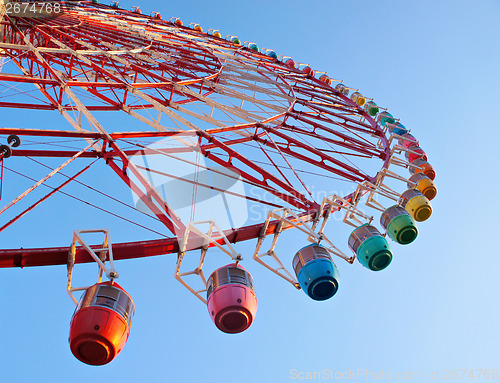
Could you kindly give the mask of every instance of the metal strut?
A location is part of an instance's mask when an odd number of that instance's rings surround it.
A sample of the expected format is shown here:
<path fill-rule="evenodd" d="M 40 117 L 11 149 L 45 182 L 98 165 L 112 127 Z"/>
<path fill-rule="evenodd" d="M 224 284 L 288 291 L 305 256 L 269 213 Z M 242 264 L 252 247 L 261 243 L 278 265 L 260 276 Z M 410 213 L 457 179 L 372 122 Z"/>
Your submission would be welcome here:
<path fill-rule="evenodd" d="M 357 209 L 346 200 L 335 195 L 330 197 L 324 198 L 322 205 L 312 223 L 306 221 L 292 211 L 285 208 L 269 211 L 267 218 L 261 231 L 253 257 L 254 260 L 289 282 L 298 289 L 300 289 L 299 283 L 285 266 L 275 250 L 279 237 L 282 231 L 292 227 L 297 229 L 307 235 L 307 240 L 312 243 L 317 243 L 326 242 L 324 246 L 326 250 L 352 264 L 356 260 L 354 256 L 349 257 L 333 244 L 333 243 L 323 232 L 327 221 L 330 215 L 333 210 L 346 209 L 348 214 L 357 215 L 370 220 L 374 217 L 368 217 Z M 278 220 L 279 222 L 275 229 L 273 239 L 269 250 L 260 253 L 270 221 Z M 316 229 L 321 219 L 321 212 L 325 212 L 322 216 L 323 221 L 318 230 Z M 277 266 L 273 266 L 270 262 L 274 262 Z"/>
<path fill-rule="evenodd" d="M 203 266 L 207 251 L 210 245 L 217 247 L 231 258 L 237 265 L 243 259 L 240 253 L 237 253 L 224 233 L 220 228 L 215 221 L 207 221 L 191 222 L 187 224 L 183 237 L 179 239 L 179 249 L 176 267 L 174 276 L 178 281 L 199 299 L 206 304 L 208 301 L 199 294 L 207 291 L 207 281 L 203 272 Z M 187 251 L 201 247 L 200 257 L 198 264 L 194 270 L 183 272 L 179 271 Z M 200 278 L 204 288 L 196 290 L 187 283 L 183 278 L 190 275 L 196 275 Z M 205 226 L 208 225 L 208 230 L 205 231 L 200 229 L 200 226 Z"/>
<path fill-rule="evenodd" d="M 73 294 L 74 291 L 82 291 L 87 289 L 91 286 L 79 287 L 72 287 L 71 283 L 73 275 L 73 271 L 77 253 L 84 251 L 91 255 L 91 256 L 97 263 L 99 267 L 97 284 L 101 282 L 103 273 L 113 283 L 114 279 L 118 278 L 119 276 L 114 266 L 112 248 L 110 238 L 109 229 L 97 229 L 93 230 L 75 230 L 73 233 L 73 239 L 68 253 L 67 270 L 68 268 L 67 293 L 75 304 L 78 305 L 78 301 Z M 99 232 L 105 235 L 101 246 L 99 247 L 91 246 L 83 239 L 82 234 L 94 234 Z M 107 259 L 109 262 L 109 268 L 105 264 Z M 77 249 L 77 244 L 81 245 L 83 247 Z"/>

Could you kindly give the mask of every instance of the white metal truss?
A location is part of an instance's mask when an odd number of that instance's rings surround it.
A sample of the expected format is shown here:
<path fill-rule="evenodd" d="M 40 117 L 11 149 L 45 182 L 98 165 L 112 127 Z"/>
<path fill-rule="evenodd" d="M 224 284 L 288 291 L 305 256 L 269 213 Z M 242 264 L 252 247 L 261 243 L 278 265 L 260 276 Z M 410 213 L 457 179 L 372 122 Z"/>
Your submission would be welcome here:
<path fill-rule="evenodd" d="M 10 2 L 7 0 L 0 0 L 0 22 L 1 22 L 6 14 L 6 9 L 5 2 Z M 3 30 L 1 27 L 0 30 L 2 30 L 2 34 L 3 34 Z"/>
<path fill-rule="evenodd" d="M 4 41 L 4 27 L 1 26 L 4 18 L 6 14 L 6 8 L 4 0 L 0 0 L 0 41 Z M 0 73 L 2 70 L 2 68 L 6 59 L 5 57 L 2 57 L 2 55 L 5 51 L 4 49 L 0 48 Z"/>
<path fill-rule="evenodd" d="M 365 191 L 361 190 L 358 194 L 353 197 L 353 202 L 350 202 L 346 199 L 337 195 L 328 196 L 323 199 L 320 211 L 325 211 L 323 220 L 319 232 L 323 232 L 326 222 L 333 211 L 345 210 L 345 215 L 343 219 L 343 222 L 352 226 L 357 227 L 365 223 L 371 223 L 373 220 L 373 216 L 369 216 L 362 211 L 357 206 L 359 199 Z M 315 220 L 313 227 L 315 228 L 319 221 L 320 220 Z"/>
<path fill-rule="evenodd" d="M 194 128 L 188 121 L 173 112 L 171 108 L 202 121 L 210 123 L 216 126 L 225 126 L 219 122 L 205 115 L 201 115 L 175 104 L 175 102 L 170 102 L 171 109 L 166 109 L 160 104 L 130 84 L 124 83 L 129 87 L 129 91 L 136 96 L 154 105 L 156 109 L 162 111 L 189 128 Z M 174 87 L 178 91 L 190 96 L 194 97 L 210 106 L 240 118 L 241 120 L 249 122 L 265 118 L 264 116 L 254 115 L 247 110 L 222 104 L 191 90 L 186 86 L 176 84 Z M 103 44 L 114 51 L 104 51 L 93 45 L 77 39 L 78 43 L 88 48 L 90 52 L 108 57 L 113 57 L 114 60 L 124 65 L 130 65 L 129 61 L 125 58 L 121 56 L 123 52 L 118 47 L 108 43 Z M 262 100 L 242 94 L 233 90 L 233 94 L 228 94 L 228 96 L 243 99 L 256 105 L 263 105 L 267 110 L 262 112 L 269 117 L 277 112 L 280 114 L 284 112 L 283 106 L 278 106 Z M 263 68 L 258 68 L 258 74 L 246 79 L 248 81 L 263 82 L 275 87 L 280 86 L 286 88 L 290 87 L 283 82 L 278 82 L 268 79 L 262 78 Z M 138 50 L 126 51 L 127 55 L 153 63 L 156 61 L 141 53 L 149 47 L 142 47 Z M 54 43 L 76 55 L 80 60 L 87 61 L 81 51 L 73 51 L 62 43 L 56 40 Z M 228 63 L 224 63 L 224 69 L 226 73 L 236 68 L 240 69 L 242 65 L 239 61 L 238 65 L 232 65 Z M 131 110 L 124 110 L 129 114 L 152 126 L 152 122 L 146 122 L 144 117 Z M 234 55 L 225 55 L 221 52 L 213 51 L 214 55 L 221 55 L 225 57 L 225 61 L 236 61 Z M 269 95 L 269 89 L 257 89 L 257 85 L 246 84 L 248 88 L 261 92 Z M 159 41 L 163 40 L 160 34 L 151 32 L 151 37 Z M 256 66 L 246 65 L 247 76 L 249 71 L 257 71 Z M 279 92 L 274 93 L 283 99 L 283 94 Z M 269 75 L 275 76 L 273 72 L 268 72 Z M 161 55 L 161 59 L 165 59 L 165 55 Z M 235 78 L 235 73 L 230 76 Z M 153 127 L 158 129 L 158 125 Z M 242 60 L 239 56 L 238 61 Z M 271 113 L 274 109 L 275 113 Z"/>
<path fill-rule="evenodd" d="M 83 291 L 89 288 L 91 286 L 79 287 L 72 287 L 73 271 L 76 257 L 77 245 L 81 245 L 86 252 L 97 262 L 99 268 L 97 284 L 101 282 L 103 273 L 112 281 L 119 276 L 114 266 L 113 259 L 112 247 L 110 239 L 109 229 L 97 229 L 93 230 L 75 230 L 73 233 L 73 238 L 68 255 L 68 261 L 67 266 L 68 270 L 67 289 L 67 293 L 75 304 L 78 305 L 78 300 L 74 297 L 73 292 L 78 291 Z M 83 239 L 82 234 L 95 234 L 98 233 L 102 233 L 104 237 L 102 244 L 99 248 L 93 248 Z M 105 264 L 106 260 L 109 260 L 109 268 Z"/>
<path fill-rule="evenodd" d="M 319 231 L 315 231 L 315 227 L 318 220 L 313 224 L 308 223 L 289 209 L 282 208 L 274 210 L 268 212 L 267 218 L 262 228 L 253 257 L 253 259 L 290 283 L 299 290 L 300 286 L 294 275 L 285 267 L 275 250 L 277 243 L 282 231 L 291 227 L 295 228 L 307 235 L 307 240 L 312 243 L 318 243 L 325 242 L 328 246 L 324 246 L 329 252 L 351 263 L 354 261 L 355 257 L 349 257 L 336 247 L 329 238 L 324 235 L 323 231 L 328 217 L 325 217 Z M 260 252 L 262 246 L 265 239 L 267 230 L 270 222 L 274 220 L 279 221 L 274 232 L 273 239 L 269 249 L 264 252 Z M 268 262 L 272 260 L 275 262 L 277 267 Z M 323 211 L 323 208 L 318 211 Z"/>
<path fill-rule="evenodd" d="M 178 281 L 206 305 L 207 301 L 201 294 L 207 291 L 207 281 L 203 272 L 203 267 L 207 252 L 209 247 L 216 247 L 226 254 L 237 264 L 243 259 L 240 253 L 237 253 L 223 232 L 215 221 L 208 220 L 188 223 L 183 237 L 179 241 L 179 252 L 174 276 Z M 181 266 L 187 251 L 192 247 L 196 247 L 202 245 L 198 264 L 194 270 L 181 272 Z M 197 275 L 201 280 L 204 289 L 196 290 L 187 283 L 183 278 L 192 275 Z M 208 230 L 204 231 L 199 227 L 209 225 Z M 194 241 L 202 241 L 194 246 L 190 246 Z M 190 237 L 191 233 L 199 238 L 196 238 Z"/>
<path fill-rule="evenodd" d="M 386 179 L 391 179 L 403 182 L 406 190 L 408 185 L 415 187 L 417 184 L 409 180 L 409 177 L 405 177 L 388 168 L 392 165 L 407 169 L 413 168 L 418 170 L 418 166 L 412 164 L 402 157 L 402 153 L 406 153 L 420 154 L 396 143 L 400 140 L 406 137 L 393 133 L 389 136 L 388 144 L 391 149 L 389 160 L 386 167 L 381 170 L 373 183 L 366 181 L 358 185 L 355 195 L 368 194 L 365 204 L 367 206 L 383 212 L 386 208 L 375 199 L 376 194 L 397 202 L 402 194 L 396 191 L 385 183 Z M 382 148 L 382 143 L 379 139 L 378 146 Z"/>
<path fill-rule="evenodd" d="M 390 159 L 387 168 L 392 164 L 405 168 L 418 168 L 417 166 L 413 165 L 403 158 L 398 157 L 397 155 L 401 155 L 405 152 L 416 154 L 420 154 L 419 153 L 411 150 L 402 146 L 397 143 L 400 139 L 406 139 L 402 136 L 394 133 L 391 133 L 387 143 L 388 146 L 391 147 Z M 384 146 L 383 142 L 379 139 L 377 145 L 381 148 L 385 147 Z M 387 125 L 394 125 L 392 124 L 386 124 L 384 130 L 384 134 L 388 129 Z M 408 133 L 411 131 L 409 129 Z"/>
<path fill-rule="evenodd" d="M 238 118 L 234 122 L 248 122 L 259 121 L 285 112 L 285 107 L 261 100 L 227 88 L 221 87 L 214 83 L 209 82 L 221 96 L 225 94 L 230 100 L 233 98 L 249 102 L 256 106 L 265 107 L 258 112 L 264 115 L 252 113 L 239 107 L 224 104 L 202 95 L 192 90 L 187 86 L 176 84 L 174 86 L 175 90 L 189 96 L 197 99 L 210 107 L 216 108 L 229 115 Z M 226 125 L 207 115 L 197 113 L 172 101 L 169 108 L 164 106 L 128 82 L 122 81 L 129 93 L 151 105 L 158 111 L 167 115 L 174 120 L 190 129 L 200 129 L 197 125 L 180 115 L 180 113 L 193 118 L 219 127 Z M 109 43 L 103 44 L 112 50 L 105 51 L 87 42 L 77 39 L 77 42 L 88 49 L 87 51 L 81 50 L 75 51 L 52 36 L 51 41 L 58 46 L 55 50 L 71 53 L 77 58 L 90 65 L 89 59 L 85 56 L 91 54 L 112 57 L 114 61 L 129 67 L 131 62 L 122 56 L 123 53 L 150 63 L 155 61 L 140 52 L 149 47 L 143 47 L 133 50 L 124 51 Z M 270 89 L 264 89 L 249 81 L 262 82 L 275 87 L 287 87 L 284 83 L 263 78 L 261 69 L 257 75 L 249 76 L 248 71 L 258 71 L 254 66 L 246 65 L 246 71 L 238 74 L 233 72 L 228 78 L 234 80 L 238 77 L 242 77 L 247 89 L 269 95 Z M 85 114 L 91 125 L 104 134 L 103 129 L 95 120 L 67 86 L 63 86 L 64 91 L 76 104 L 77 109 Z M 160 124 L 156 121 L 145 117 L 124 105 L 120 106 L 126 113 L 160 131 L 171 129 Z M 35 51 L 40 60 L 44 61 L 40 53 L 44 49 L 32 47 L 28 41 L 26 49 Z M 227 63 L 224 67 L 226 72 L 232 71 L 239 66 Z M 71 120 L 66 112 L 59 106 L 64 117 L 75 127 L 75 122 Z M 277 96 L 284 97 L 281 92 L 273 92 Z M 64 77 L 62 72 L 56 71 L 60 78 Z M 234 56 L 225 60 L 235 61 Z M 276 75 L 269 71 L 269 75 Z M 279 100 L 272 100 L 277 104 Z"/>
<path fill-rule="evenodd" d="M 391 149 L 388 162 L 387 167 L 380 172 L 377 179 L 376 183 L 381 182 L 380 178 L 390 177 L 393 178 L 398 179 L 404 182 L 410 182 L 407 178 L 403 177 L 392 171 L 389 171 L 389 167 L 392 165 L 407 169 L 413 168 L 418 170 L 418 166 L 416 166 L 407 161 L 406 158 L 402 157 L 403 153 L 408 152 L 408 153 L 419 154 L 419 153 L 408 149 L 397 143 L 400 139 L 406 139 L 403 136 L 393 133 L 392 132 L 389 138 L 387 144 Z M 383 142 L 380 139 L 377 144 L 378 148 L 383 148 L 384 146 Z M 384 130 L 384 132 L 387 131 L 387 126 Z"/>
<path fill-rule="evenodd" d="M 386 209 L 383 205 L 376 200 L 376 196 L 379 195 L 386 198 L 397 202 L 401 194 L 395 191 L 388 187 L 382 187 L 367 181 L 359 184 L 356 190 L 356 194 L 365 192 L 367 194 L 367 198 L 365 202 L 366 206 L 373 208 L 382 212 Z"/>

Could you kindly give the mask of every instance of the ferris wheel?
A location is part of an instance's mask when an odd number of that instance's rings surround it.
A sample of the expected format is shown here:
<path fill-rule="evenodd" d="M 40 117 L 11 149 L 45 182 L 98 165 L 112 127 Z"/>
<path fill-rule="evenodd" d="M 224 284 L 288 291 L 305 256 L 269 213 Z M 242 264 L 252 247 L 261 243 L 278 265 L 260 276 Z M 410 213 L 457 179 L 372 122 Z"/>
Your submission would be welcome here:
<path fill-rule="evenodd" d="M 430 202 L 436 195 L 435 173 L 416 137 L 396 117 L 361 92 L 306 64 L 253 42 L 193 23 L 186 25 L 179 19 L 164 20 L 158 11 L 145 16 L 138 6 L 126 11 L 115 1 L 110 6 L 94 1 L 58 2 L 0 2 L 0 108 L 18 112 L 18 127 L 0 126 L 0 236 L 11 230 L 20 230 L 26 219 L 34 219 L 37 208 L 51 203 L 57 211 L 61 200 L 119 220 L 142 239 L 111 244 L 111 228 L 82 228 L 78 216 L 72 217 L 75 230 L 66 247 L 43 244 L 15 249 L 0 249 L 0 267 L 68 265 L 68 293 L 77 306 L 70 328 L 70 344 L 73 354 L 85 364 L 104 365 L 115 358 L 127 341 L 134 309 L 132 297 L 116 281 L 115 260 L 177 253 L 176 279 L 207 306 L 210 317 L 221 331 L 236 334 L 247 329 L 256 317 L 257 301 L 251 274 L 241 265 L 248 260 L 238 252 L 238 242 L 255 240 L 254 260 L 314 300 L 323 301 L 336 295 L 340 277 L 334 259 L 347 264 L 359 263 L 373 272 L 387 268 L 394 257 L 388 241 L 407 246 L 418 237 L 417 223 L 428 219 L 433 211 Z M 71 286 L 75 264 L 97 261 L 99 268 L 97 282 L 85 287 Z M 276 250 L 285 229 L 297 231 L 297 253 L 290 258 Z M 205 276 L 204 264 L 216 248 L 231 259 Z M 330 226 L 353 227 L 345 239 L 330 238 Z M 43 115 L 39 126 L 24 126 L 22 115 L 29 112 Z M 134 203 L 126 202 L 118 190 L 129 190 Z M 186 269 L 186 258 L 196 259 L 194 269 Z M 51 121 L 63 117 L 65 129 Z M 26 188 L 13 180 L 20 178 L 31 185 Z M 80 300 L 73 296 L 74 291 L 84 291 Z M 87 238 L 101 236 L 98 245 Z M 198 288 L 191 281 L 193 276 L 199 280 Z M 58 231 L 58 222 L 49 222 Z"/>

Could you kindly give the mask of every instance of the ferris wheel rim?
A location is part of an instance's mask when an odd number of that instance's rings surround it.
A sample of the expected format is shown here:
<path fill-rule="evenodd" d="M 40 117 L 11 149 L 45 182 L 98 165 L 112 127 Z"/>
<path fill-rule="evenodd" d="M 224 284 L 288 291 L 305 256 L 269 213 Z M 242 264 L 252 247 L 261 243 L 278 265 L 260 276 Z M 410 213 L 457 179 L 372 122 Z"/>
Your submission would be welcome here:
<path fill-rule="evenodd" d="M 48 248 L 46 249 L 0 250 L 0 259 L 2 259 L 7 263 L 12 261 L 12 266 L 17 266 L 21 267 L 35 265 L 37 261 L 46 264 L 57 264 L 64 263 L 60 255 L 63 248 Z M 315 77 L 309 79 L 320 89 L 324 89 L 334 93 L 336 97 L 357 108 L 365 119 L 378 134 L 383 146 L 385 155 L 389 150 L 386 138 L 377 122 L 351 100 L 331 87 L 325 84 Z M 158 249 L 163 249 L 168 248 L 170 252 L 175 252 L 175 243 L 177 243 L 177 238 L 173 237 L 168 239 L 132 242 L 116 244 L 119 249 L 132 248 L 137 249 L 138 244 L 156 245 Z M 257 238 L 264 223 L 245 226 L 231 231 L 228 235 L 234 242 Z M 222 64 L 217 74 L 213 74 L 202 80 L 193 80 L 184 82 L 179 82 L 178 85 L 191 85 L 195 82 L 202 81 L 215 80 L 221 73 L 223 68 Z M 308 216 L 309 221 L 318 211 L 319 205 L 313 202 L 302 215 Z M 284 64 L 276 62 L 268 62 L 260 63 L 263 67 L 278 68 L 282 68 Z M 255 53 L 246 50 L 242 47 L 238 52 L 244 58 L 251 59 Z M 78 136 L 82 137 L 87 135 L 87 138 L 102 138 L 102 133 L 96 133 L 86 132 Z M 10 131 L 11 134 L 22 133 L 23 129 L 8 129 L 2 128 L 0 133 L 5 134 Z M 291 69 L 292 75 L 299 76 L 305 75 L 297 69 Z M 293 107 L 297 101 L 296 96 L 286 112 L 290 114 Z M 386 154 L 383 162 L 382 169 L 387 163 L 388 157 Z M 132 13 L 121 9 L 120 13 L 127 15 Z M 152 255 L 167 254 L 164 252 L 157 252 L 161 250 L 157 250 Z M 40 260 L 34 261 L 27 260 L 33 258 L 40 256 Z M 290 115 L 283 115 L 285 124 Z M 278 75 L 287 84 L 286 80 L 279 72 Z M 276 227 L 276 222 L 273 223 L 269 230 Z M 120 259 L 120 249 L 117 254 L 116 259 Z M 132 258 L 126 254 L 123 259 Z M 375 175 L 367 179 L 372 180 L 377 176 Z M 42 260 L 51 257 L 55 260 Z M 55 262 L 56 257 L 58 259 L 57 263 L 46 263 L 49 262 Z M 348 117 L 344 117 L 344 121 L 348 122 Z M 162 136 L 162 133 L 156 132 L 158 136 Z M 295 92 L 295 90 L 292 86 L 290 91 Z M 195 33 L 189 30 L 185 30 L 190 33 Z M 272 121 L 265 119 L 266 123 Z M 121 132 L 122 136 L 128 134 Z M 0 106 L 6 106 L 1 102 Z M 172 132 L 168 134 L 174 134 L 178 132 Z M 0 265 L 5 264 L 1 260 Z M 21 154 L 24 152 L 16 151 Z M 30 133 L 34 133 L 33 129 Z"/>

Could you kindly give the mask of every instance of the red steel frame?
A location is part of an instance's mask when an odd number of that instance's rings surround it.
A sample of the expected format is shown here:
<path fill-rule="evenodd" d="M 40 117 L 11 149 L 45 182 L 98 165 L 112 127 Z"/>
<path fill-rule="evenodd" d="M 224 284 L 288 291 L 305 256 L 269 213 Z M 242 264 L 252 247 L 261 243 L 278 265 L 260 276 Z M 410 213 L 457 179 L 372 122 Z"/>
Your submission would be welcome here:
<path fill-rule="evenodd" d="M 0 175 L 0 200 L 2 199 L 3 181 L 4 163 L 3 165 L 4 158 L 3 154 L 0 154 L 0 162 L 1 166 Z"/>
<path fill-rule="evenodd" d="M 129 102 L 129 92 L 136 88 L 146 93 L 155 103 L 164 106 L 188 104 L 199 99 L 179 90 L 179 86 L 188 86 L 205 98 L 214 92 L 212 84 L 217 82 L 224 67 L 217 57 L 189 40 L 161 28 L 172 23 L 140 15 L 151 22 L 141 24 L 131 17 L 137 15 L 127 11 L 119 10 L 107 16 L 142 25 L 145 30 L 160 31 L 166 37 L 161 41 L 151 41 L 125 33 L 112 25 L 100 22 L 91 16 L 79 14 L 69 9 L 65 15 L 48 20 L 22 20 L 15 25 L 6 17 L 2 22 L 5 31 L 2 42 L 8 55 L 24 71 L 24 75 L 0 74 L 0 81 L 35 84 L 48 101 L 44 103 L 0 102 L 1 107 L 71 111 L 77 108 L 66 100 L 65 88 L 83 88 L 100 102 L 85 104 L 87 111 L 154 109 L 154 103 L 138 104 Z M 275 72 L 280 79 L 291 87 L 293 100 L 287 111 L 268 120 L 241 125 L 193 131 L 98 132 L 0 128 L 0 134 L 17 134 L 21 136 L 64 137 L 98 140 L 102 143 L 102 150 L 82 153 L 82 158 L 102 158 L 172 233 L 183 231 L 184 225 L 153 187 L 128 158 L 137 150 L 122 150 L 115 140 L 148 137 L 165 137 L 183 134 L 198 137 L 202 154 L 215 163 L 236 171 L 248 182 L 262 188 L 303 212 L 302 217 L 309 221 L 319 213 L 319 205 L 294 189 L 291 184 L 261 167 L 238 151 L 238 145 L 254 142 L 314 166 L 324 171 L 354 182 L 373 181 L 377 175 L 371 176 L 296 138 L 292 134 L 317 138 L 357 153 L 359 157 L 378 158 L 385 167 L 389 158 L 388 142 L 381 129 L 371 117 L 348 98 L 314 78 L 247 49 L 237 48 L 242 58 L 259 58 L 263 70 Z M 75 51 L 97 46 L 106 49 L 132 50 L 145 45 L 149 54 L 156 52 L 174 52 L 175 60 L 170 63 L 155 63 L 150 60 L 132 62 L 129 66 L 111 60 L 90 56 L 85 58 L 56 52 L 44 56 L 43 60 L 33 52 L 19 47 L 27 42 L 50 48 L 61 48 L 60 41 L 64 41 L 64 47 Z M 60 248 L 20 249 L 0 250 L 0 267 L 17 267 L 66 264 L 68 247 Z M 113 244 L 114 259 L 126 259 L 178 252 L 177 237 L 167 239 Z M 245 227 L 226 233 L 230 243 L 260 237 L 263 223 Z M 73 157 L 74 151 L 16 149 L 11 156 L 54 157 Z M 238 129 L 254 129 L 254 135 L 224 141 L 220 136 Z M 97 13 L 101 10 L 112 8 L 97 4 L 83 3 L 87 9 Z M 83 252 L 76 255 L 76 263 L 93 262 L 88 255 Z M 370 134 L 382 143 L 382 149 L 362 137 Z M 213 37 L 214 44 L 231 48 L 232 43 Z M 274 233 L 278 222 L 271 222 L 265 235 Z M 315 160 L 296 150 L 300 149 L 320 158 Z M 185 34 L 200 34 L 187 28 L 181 28 Z M 23 23 L 30 26 L 29 32 L 22 31 Z M 22 212 L 26 213 L 51 194 Z M 251 176 L 250 171 L 257 172 L 262 179 Z M 55 70 L 62 71 L 68 79 L 63 79 Z M 138 179 L 138 184 L 129 177 L 129 172 Z M 340 125 L 342 129 L 332 129 L 331 124 Z M 277 125 L 270 125 L 274 121 L 282 121 Z"/>

